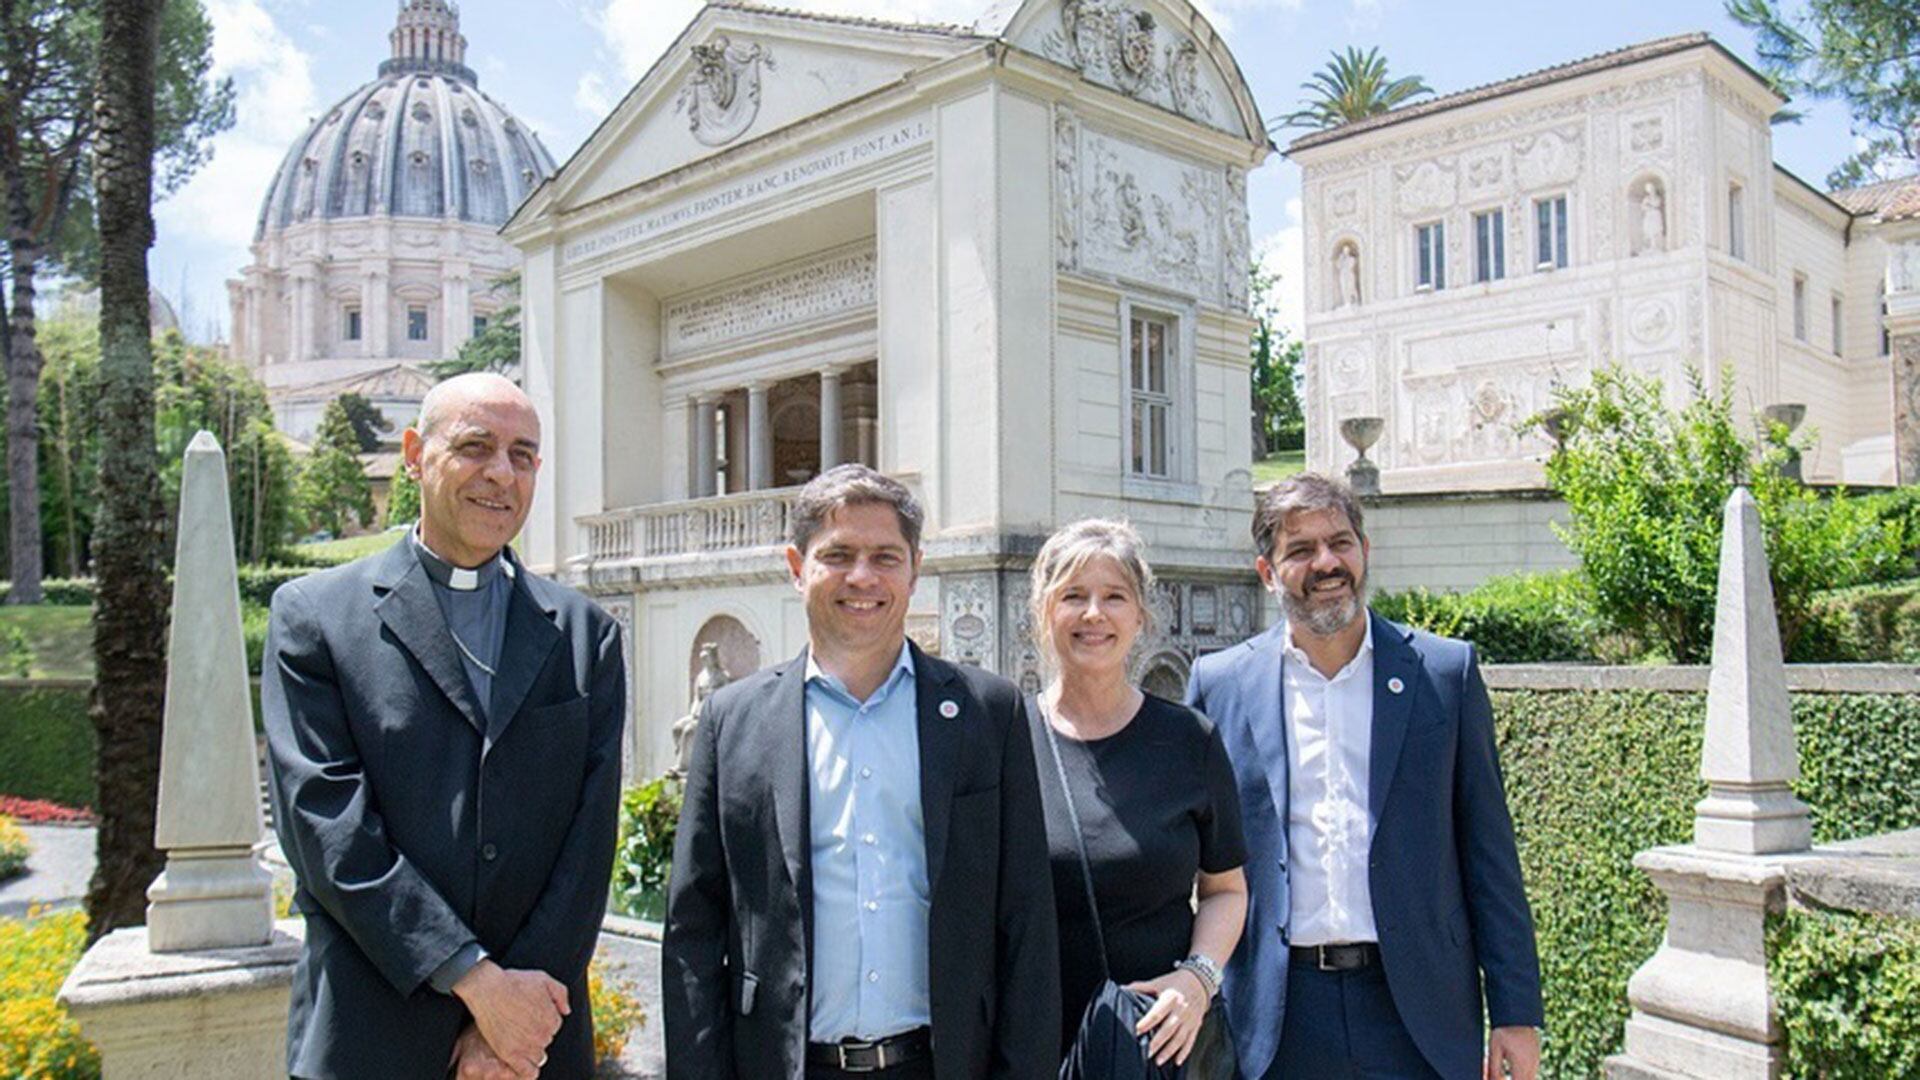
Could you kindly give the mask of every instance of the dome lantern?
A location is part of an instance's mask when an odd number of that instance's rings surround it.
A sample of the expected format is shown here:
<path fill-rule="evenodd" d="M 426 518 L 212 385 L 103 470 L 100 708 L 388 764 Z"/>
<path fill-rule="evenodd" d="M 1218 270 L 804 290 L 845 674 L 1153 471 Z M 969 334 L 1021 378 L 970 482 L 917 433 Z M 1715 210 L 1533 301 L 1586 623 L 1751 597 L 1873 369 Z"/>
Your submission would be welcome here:
<path fill-rule="evenodd" d="M 465 63 L 466 40 L 459 30 L 459 8 L 446 0 L 401 0 L 394 29 L 389 34 L 390 56 L 378 69 L 380 75 L 419 72 L 447 75 L 477 85 L 477 76 Z"/>

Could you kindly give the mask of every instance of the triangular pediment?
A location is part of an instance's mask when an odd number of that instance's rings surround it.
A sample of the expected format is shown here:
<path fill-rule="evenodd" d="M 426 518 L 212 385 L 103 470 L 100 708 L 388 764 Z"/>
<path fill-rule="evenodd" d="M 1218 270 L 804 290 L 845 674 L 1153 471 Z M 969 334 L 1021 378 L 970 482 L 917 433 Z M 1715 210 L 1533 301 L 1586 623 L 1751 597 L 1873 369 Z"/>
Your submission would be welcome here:
<path fill-rule="evenodd" d="M 1240 138 L 1264 144 L 1267 138 L 1262 120 L 1236 60 L 1207 19 L 1185 0 L 999 0 L 973 27 L 976 32 L 1001 37 L 1015 47 L 1078 71 L 1085 80 Z"/>
<path fill-rule="evenodd" d="M 917 27 L 722 4 L 708 4 L 562 170 L 542 208 L 568 208 L 593 202 L 896 84 L 915 71 L 987 43 L 960 28 Z"/>

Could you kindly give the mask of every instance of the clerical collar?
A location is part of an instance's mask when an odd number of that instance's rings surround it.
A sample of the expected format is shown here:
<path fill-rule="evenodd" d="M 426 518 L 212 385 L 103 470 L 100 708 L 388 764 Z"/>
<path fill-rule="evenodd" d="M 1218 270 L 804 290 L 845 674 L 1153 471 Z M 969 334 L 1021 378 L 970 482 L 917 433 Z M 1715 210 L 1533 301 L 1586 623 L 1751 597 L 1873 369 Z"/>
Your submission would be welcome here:
<path fill-rule="evenodd" d="M 492 560 L 475 569 L 468 569 L 455 566 L 436 554 L 425 544 L 418 523 L 408 536 L 430 578 L 438 584 L 451 590 L 464 592 L 473 591 L 490 584 L 502 573 L 510 580 L 515 576 L 515 569 L 504 549 Z"/>

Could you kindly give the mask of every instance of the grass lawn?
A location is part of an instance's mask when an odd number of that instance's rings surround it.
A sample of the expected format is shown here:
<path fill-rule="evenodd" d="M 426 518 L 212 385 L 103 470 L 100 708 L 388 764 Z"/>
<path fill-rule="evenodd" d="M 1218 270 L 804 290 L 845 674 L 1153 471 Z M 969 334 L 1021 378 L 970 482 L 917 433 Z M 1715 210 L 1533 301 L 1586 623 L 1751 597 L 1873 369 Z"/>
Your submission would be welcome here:
<path fill-rule="evenodd" d="M 24 632 L 33 652 L 31 675 L 37 678 L 91 678 L 93 674 L 92 651 L 91 607 L 84 606 L 32 605 L 16 606 L 0 606 L 0 626 L 15 626 Z"/>
<path fill-rule="evenodd" d="M 300 544 L 290 550 L 305 560 L 324 565 L 336 565 L 384 550 L 406 534 L 406 529 L 392 529 L 366 535 L 320 542 Z"/>
<path fill-rule="evenodd" d="M 1282 450 L 1274 453 L 1263 459 L 1254 462 L 1252 466 L 1252 481 L 1254 489 L 1263 489 L 1282 479 L 1305 469 L 1305 450 Z"/>

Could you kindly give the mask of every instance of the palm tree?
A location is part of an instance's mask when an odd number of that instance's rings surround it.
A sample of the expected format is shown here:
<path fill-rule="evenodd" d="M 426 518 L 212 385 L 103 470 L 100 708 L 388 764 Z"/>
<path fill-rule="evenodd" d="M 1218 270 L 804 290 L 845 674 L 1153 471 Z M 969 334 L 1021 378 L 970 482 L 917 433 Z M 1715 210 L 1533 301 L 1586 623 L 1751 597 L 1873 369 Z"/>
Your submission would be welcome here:
<path fill-rule="evenodd" d="M 90 942 L 116 928 L 144 923 L 146 889 L 165 863 L 154 842 L 169 597 L 165 580 L 164 523 L 155 440 L 153 359 L 149 307 L 148 249 L 152 246 L 156 94 L 156 39 L 164 0 L 99 0 L 100 42 L 94 145 L 100 260 L 100 515 L 95 538 L 96 605 L 94 620 L 96 675 L 91 710 L 96 739 L 99 823 L 96 866 L 86 901 Z"/>
<path fill-rule="evenodd" d="M 1324 69 L 1315 73 L 1302 87 L 1307 93 L 1301 108 L 1280 118 L 1273 126 L 1275 130 L 1293 127 L 1329 129 L 1389 111 L 1421 96 L 1434 93 L 1418 75 L 1389 79 L 1387 63 L 1376 46 L 1363 53 L 1356 47 L 1349 46 L 1344 54 L 1333 53 Z"/>

